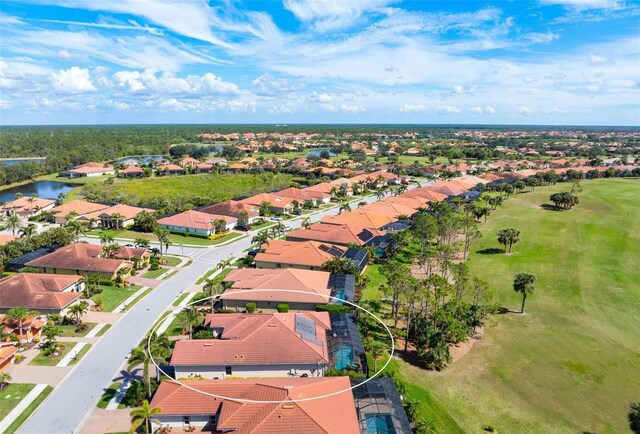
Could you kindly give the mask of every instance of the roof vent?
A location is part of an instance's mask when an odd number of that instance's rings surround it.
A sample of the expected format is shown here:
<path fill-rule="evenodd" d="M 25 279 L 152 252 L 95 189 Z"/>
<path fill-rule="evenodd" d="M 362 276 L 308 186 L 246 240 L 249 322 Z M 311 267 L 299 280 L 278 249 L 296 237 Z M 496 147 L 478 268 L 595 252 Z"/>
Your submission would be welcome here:
<path fill-rule="evenodd" d="M 281 407 L 284 409 L 293 409 L 294 407 L 294 405 L 290 404 L 285 404 Z"/>
<path fill-rule="evenodd" d="M 210 347 L 214 345 L 211 343 L 204 343 L 203 346 L 206 347 Z"/>

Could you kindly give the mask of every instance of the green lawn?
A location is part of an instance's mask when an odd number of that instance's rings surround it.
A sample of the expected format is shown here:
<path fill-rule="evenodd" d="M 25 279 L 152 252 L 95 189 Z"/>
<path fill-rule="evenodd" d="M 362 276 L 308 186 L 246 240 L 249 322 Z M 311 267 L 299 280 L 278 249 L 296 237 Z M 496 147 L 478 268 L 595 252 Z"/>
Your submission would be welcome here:
<path fill-rule="evenodd" d="M 34 359 L 29 362 L 29 365 L 42 366 L 54 366 L 61 361 L 62 358 L 71 351 L 76 344 L 75 342 L 59 342 L 60 351 L 58 355 L 49 357 L 49 356 L 44 355 L 41 350 Z"/>
<path fill-rule="evenodd" d="M 78 363 L 89 350 L 90 350 L 91 346 L 90 344 L 84 346 L 76 356 L 70 361 L 69 366 L 74 365 Z"/>
<path fill-rule="evenodd" d="M 123 303 L 126 299 L 132 295 L 142 287 L 135 285 L 131 285 L 131 286 L 119 288 L 114 286 L 105 286 L 101 294 L 103 299 L 103 311 L 107 312 L 111 312 L 118 306 Z"/>
<path fill-rule="evenodd" d="M 148 271 L 140 276 L 144 278 L 155 279 L 157 278 L 166 272 L 167 272 L 167 269 L 160 267 L 157 269 Z"/>
<path fill-rule="evenodd" d="M 177 306 L 190 294 L 186 292 L 182 294 L 172 303 L 173 306 Z"/>
<path fill-rule="evenodd" d="M 637 202 L 640 195 L 640 180 L 604 179 L 583 182 L 584 191 L 577 193 L 581 203 L 566 213 L 542 208 L 551 193 L 567 190 L 567 184 L 538 188 L 535 192 L 516 195 L 491 214 L 487 223 L 481 225 L 483 236 L 473 247 L 468 263 L 473 274 L 489 281 L 499 302 L 508 309 L 519 310 L 521 299 L 512 289 L 513 274 L 520 271 L 532 271 L 538 278 L 536 293 L 527 298 L 527 315 L 511 313 L 496 316 L 484 336 L 467 355 L 441 372 L 428 372 L 399 361 L 400 371 L 408 382 L 429 392 L 424 398 L 424 404 L 432 407 L 438 421 L 444 408 L 451 419 L 466 432 L 477 433 L 486 425 L 491 425 L 501 433 L 576 433 L 586 431 L 602 434 L 628 432 L 626 417 L 630 403 L 640 398 L 640 334 L 637 327 L 640 314 L 640 219 Z M 490 249 L 500 249 L 495 233 L 506 226 L 520 229 L 522 241 L 514 246 L 514 255 L 492 254 Z M 439 425 L 440 432 L 461 432 L 449 424 Z"/>
<path fill-rule="evenodd" d="M 245 236 L 245 234 L 238 232 L 230 232 L 221 237 L 210 241 L 211 246 L 212 245 L 216 245 L 224 243 L 240 237 Z"/>
<path fill-rule="evenodd" d="M 106 324 L 96 335 L 96 337 L 98 337 L 102 336 L 108 331 L 111 326 L 111 324 Z"/>
<path fill-rule="evenodd" d="M 74 325 L 61 325 L 57 326 L 62 332 L 61 336 L 66 337 L 83 337 L 87 335 L 96 325 L 96 323 L 86 322 L 84 324 L 88 326 L 87 328 L 79 333 L 76 333 L 75 331 L 77 327 Z"/>
<path fill-rule="evenodd" d="M 177 273 L 179 271 L 174 269 L 175 270 L 169 270 L 168 274 L 165 277 L 164 276 L 162 280 L 165 280 L 171 277 Z"/>
<path fill-rule="evenodd" d="M 97 407 L 102 409 L 106 409 L 106 408 L 117 392 L 122 383 L 123 382 L 117 382 L 112 384 L 105 390 L 97 404 Z"/>
<path fill-rule="evenodd" d="M 182 259 L 174 256 L 167 256 L 162 264 L 170 267 L 175 267 L 182 263 Z"/>
<path fill-rule="evenodd" d="M 111 235 L 115 238 L 130 240 L 132 241 L 137 238 L 141 238 L 157 242 L 157 237 L 152 233 L 146 233 L 127 230 L 104 230 L 98 229 L 87 232 L 87 235 L 98 237 L 103 234 Z M 217 244 L 216 240 L 212 240 L 205 238 L 174 234 L 170 234 L 169 239 L 173 246 L 182 244 L 200 246 L 207 246 Z"/>
<path fill-rule="evenodd" d="M 44 390 L 40 393 L 12 424 L 7 427 L 3 427 L 3 434 L 11 434 L 17 431 L 18 429 L 26 420 L 39 406 L 54 389 L 50 386 L 46 386 Z M 25 394 L 32 389 L 36 385 L 30 384 L 11 384 L 0 392 L 0 403 L 4 404 L 0 406 L 0 415 L 5 411 L 4 405 L 5 401 L 2 398 L 5 391 L 10 391 L 7 393 L 12 395 L 19 392 L 11 391 L 11 386 L 31 386 Z M 8 413 L 17 403 L 17 402 L 10 408 L 6 409 Z M 4 417 L 5 416 L 0 416 L 0 420 Z"/>
<path fill-rule="evenodd" d="M 201 277 L 196 281 L 196 284 L 201 284 L 205 281 L 210 278 L 211 275 L 215 273 L 218 269 L 217 268 L 215 269 L 211 269 L 208 271 Z M 215 280 L 221 282 L 232 270 L 232 268 L 224 268 L 219 274 L 215 276 Z"/>
<path fill-rule="evenodd" d="M 6 417 L 15 407 L 35 386 L 35 384 L 17 383 L 12 383 L 0 390 L 0 421 Z"/>
<path fill-rule="evenodd" d="M 113 186 L 104 186 L 109 190 L 108 194 L 113 193 L 130 197 L 136 201 L 160 198 L 173 202 L 177 200 L 183 200 L 196 196 L 206 198 L 212 203 L 226 200 L 241 196 L 251 195 L 288 187 L 292 178 L 292 175 L 263 173 L 258 175 L 250 174 L 213 174 L 172 176 L 156 177 L 126 180 L 117 180 Z"/>

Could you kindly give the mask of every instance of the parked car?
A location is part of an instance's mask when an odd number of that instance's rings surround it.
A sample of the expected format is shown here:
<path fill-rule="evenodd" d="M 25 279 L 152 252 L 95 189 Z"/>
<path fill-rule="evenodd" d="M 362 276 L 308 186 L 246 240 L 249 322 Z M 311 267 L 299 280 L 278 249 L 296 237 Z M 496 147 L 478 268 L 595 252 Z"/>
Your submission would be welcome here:
<path fill-rule="evenodd" d="M 284 220 L 280 217 L 274 217 L 273 216 L 272 221 L 274 221 L 278 222 Z"/>
<path fill-rule="evenodd" d="M 251 230 L 251 226 L 249 225 L 239 225 L 241 226 L 236 226 L 235 230 L 236 229 L 240 231 L 244 231 L 246 232 Z"/>
<path fill-rule="evenodd" d="M 294 210 L 292 213 L 293 215 L 297 215 L 298 216 L 302 214 L 302 210 L 296 209 L 298 210 Z"/>
<path fill-rule="evenodd" d="M 260 251 L 259 249 L 255 248 L 254 249 L 250 249 L 247 254 L 255 257 Z"/>

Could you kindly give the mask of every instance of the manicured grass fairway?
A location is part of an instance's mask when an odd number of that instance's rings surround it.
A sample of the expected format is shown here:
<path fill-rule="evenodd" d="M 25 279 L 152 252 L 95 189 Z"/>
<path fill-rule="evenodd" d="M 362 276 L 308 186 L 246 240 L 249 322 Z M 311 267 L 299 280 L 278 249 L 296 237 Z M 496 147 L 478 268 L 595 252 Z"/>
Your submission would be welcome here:
<path fill-rule="evenodd" d="M 7 427 L 3 427 L 4 431 L 2 432 L 5 434 L 11 434 L 17 431 L 18 429 L 26 420 L 39 406 L 47 397 L 53 390 L 53 387 L 47 385 L 44 390 L 40 393 L 12 424 Z M 30 385 L 20 384 L 20 386 L 31 386 L 25 394 L 36 385 Z M 13 384 L 3 390 L 3 393 L 10 388 Z M 10 411 L 13 407 L 7 410 Z"/>
<path fill-rule="evenodd" d="M 640 399 L 640 335 L 638 325 L 640 310 L 640 217 L 638 210 L 640 180 L 606 179 L 583 182 L 583 191 L 577 194 L 581 203 L 568 213 L 541 209 L 551 193 L 567 190 L 567 184 L 538 188 L 532 193 L 524 193 L 510 199 L 481 225 L 483 236 L 473 247 L 468 264 L 474 274 L 492 283 L 498 301 L 511 310 L 519 310 L 521 299 L 512 289 L 513 274 L 519 271 L 532 271 L 538 278 L 536 293 L 527 299 L 527 314 L 523 316 L 511 313 L 498 316 L 469 354 L 440 373 L 423 371 L 400 361 L 400 370 L 407 381 L 428 390 L 432 402 L 446 411 L 467 432 L 478 433 L 483 426 L 491 425 L 501 433 L 564 433 L 589 431 L 601 434 L 629 432 L 626 417 L 630 403 Z M 515 245 L 513 256 L 478 254 L 480 250 L 501 247 L 496 240 L 496 231 L 506 227 L 515 227 L 521 231 L 522 241 Z M 457 432 L 441 425 L 440 432 Z M 436 421 L 442 415 L 434 408 Z"/>

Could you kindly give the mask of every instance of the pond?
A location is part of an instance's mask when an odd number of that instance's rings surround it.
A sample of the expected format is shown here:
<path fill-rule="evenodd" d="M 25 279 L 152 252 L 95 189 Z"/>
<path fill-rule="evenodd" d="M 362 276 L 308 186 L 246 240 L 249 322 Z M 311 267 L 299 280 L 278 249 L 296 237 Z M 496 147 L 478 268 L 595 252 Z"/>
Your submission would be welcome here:
<path fill-rule="evenodd" d="M 152 155 L 150 156 L 135 156 L 122 158 L 116 161 L 119 163 L 129 160 L 135 160 L 143 164 L 147 164 L 152 161 L 159 161 L 165 158 L 161 155 Z"/>
<path fill-rule="evenodd" d="M 78 184 L 72 184 L 55 181 L 37 181 L 14 187 L 0 191 L 0 203 L 2 203 L 14 200 L 16 193 L 21 193 L 25 196 L 30 196 L 35 193 L 39 198 L 57 199 L 60 193 L 67 193 L 77 186 L 78 188 Z"/>
<path fill-rule="evenodd" d="M 315 156 L 319 157 L 324 151 L 328 152 L 330 157 L 334 157 L 337 155 L 328 149 L 316 149 L 309 152 L 308 156 Z"/>
<path fill-rule="evenodd" d="M 13 165 L 17 163 L 31 162 L 36 163 L 42 163 L 47 159 L 45 158 L 17 158 L 15 159 L 4 159 L 0 160 L 0 165 Z"/>

